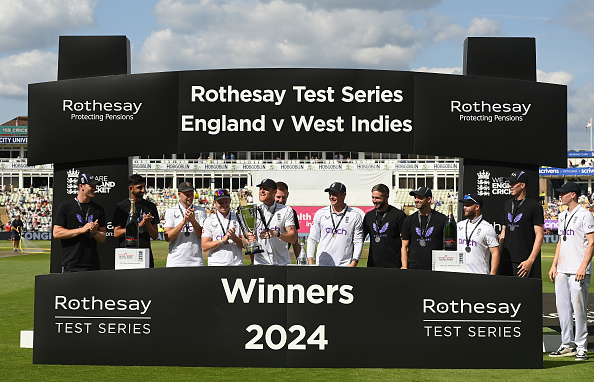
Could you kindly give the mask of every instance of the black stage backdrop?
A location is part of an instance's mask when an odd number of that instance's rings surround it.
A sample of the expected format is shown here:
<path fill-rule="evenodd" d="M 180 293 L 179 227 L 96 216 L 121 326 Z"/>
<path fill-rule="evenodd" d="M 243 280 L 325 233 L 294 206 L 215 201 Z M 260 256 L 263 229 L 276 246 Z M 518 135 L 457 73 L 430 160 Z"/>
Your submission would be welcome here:
<path fill-rule="evenodd" d="M 73 157 L 84 157 L 89 160 L 161 153 L 194 153 L 202 151 L 257 150 L 290 150 L 299 149 L 415 153 L 555 166 L 565 165 L 566 142 L 559 142 L 559 150 L 547 151 L 540 149 L 549 145 L 548 135 L 543 133 L 543 126 L 554 126 L 557 135 L 566 136 L 566 86 L 515 80 L 391 71 L 338 69 L 228 69 L 110 76 L 68 80 L 29 85 L 29 165 L 51 162 L 71 161 Z M 512 142 L 522 142 L 529 138 L 531 143 L 507 150 Z M 487 148 L 467 143 L 473 138 L 483 141 Z M 82 144 L 74 145 L 63 136 L 75 137 Z M 54 148 L 49 154 L 46 147 Z"/>
<path fill-rule="evenodd" d="M 36 277 L 34 349 L 34 363 L 71 364 L 286 367 L 528 368 L 542 368 L 542 334 L 541 315 L 540 280 L 509 277 L 376 268 L 308 267 L 249 267 L 228 267 L 168 268 L 41 275 Z"/>
<path fill-rule="evenodd" d="M 98 177 L 102 182 L 97 186 L 94 201 L 101 205 L 105 210 L 107 225 L 107 237 L 105 242 L 97 245 L 102 269 L 114 269 L 115 261 L 115 250 L 118 246 L 118 240 L 113 237 L 113 227 L 111 223 L 116 204 L 129 197 L 128 184 L 128 158 L 115 158 L 101 161 L 100 167 L 95 163 L 86 162 L 66 163 L 55 164 L 54 173 L 53 216 L 57 214 L 59 204 L 67 199 L 76 197 L 78 193 L 77 178 L 80 173 L 90 173 Z M 50 264 L 50 273 L 62 272 L 61 240 L 52 237 L 52 248 Z"/>

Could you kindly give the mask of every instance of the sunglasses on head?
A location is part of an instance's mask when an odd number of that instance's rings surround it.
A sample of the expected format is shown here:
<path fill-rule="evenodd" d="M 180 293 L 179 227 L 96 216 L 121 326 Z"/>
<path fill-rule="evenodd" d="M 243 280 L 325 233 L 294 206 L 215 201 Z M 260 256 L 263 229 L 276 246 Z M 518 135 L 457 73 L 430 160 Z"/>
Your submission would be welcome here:
<path fill-rule="evenodd" d="M 464 198 L 464 200 L 470 202 L 474 203 L 478 205 L 479 203 L 469 195 L 465 195 Z"/>
<path fill-rule="evenodd" d="M 215 196 L 219 197 L 220 196 L 229 196 L 229 192 L 225 189 L 215 190 Z"/>

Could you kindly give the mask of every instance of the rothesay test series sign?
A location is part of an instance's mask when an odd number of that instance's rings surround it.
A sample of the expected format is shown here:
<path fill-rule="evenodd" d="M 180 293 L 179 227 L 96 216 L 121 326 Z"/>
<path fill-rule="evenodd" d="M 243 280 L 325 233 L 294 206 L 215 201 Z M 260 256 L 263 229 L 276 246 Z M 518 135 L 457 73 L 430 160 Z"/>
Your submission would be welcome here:
<path fill-rule="evenodd" d="M 429 368 L 542 368 L 542 340 L 541 307 L 540 280 L 411 270 L 369 268 L 248 266 L 238 267 L 164 268 L 41 275 L 36 277 L 34 349 L 34 363 L 79 364 L 284 367 L 406 367 Z"/>
<path fill-rule="evenodd" d="M 549 144 L 547 135 L 540 133 L 543 125 L 566 127 L 566 86 L 508 79 L 392 71 L 341 69 L 229 69 L 122 75 L 67 80 L 29 85 L 30 155 L 29 164 L 71 161 L 73 157 L 83 157 L 88 160 L 160 153 L 192 153 L 204 151 L 289 150 L 393 152 L 451 156 L 489 160 L 505 160 L 509 162 L 563 166 L 565 149 L 547 153 L 539 149 Z M 484 137 L 491 150 L 484 150 L 481 145 L 468 145 L 462 137 Z M 60 134 L 55 134 L 53 126 L 60 126 L 62 132 L 88 144 L 72 145 Z M 518 150 L 505 150 L 512 142 L 531 141 Z M 116 136 L 123 144 L 113 144 Z"/>

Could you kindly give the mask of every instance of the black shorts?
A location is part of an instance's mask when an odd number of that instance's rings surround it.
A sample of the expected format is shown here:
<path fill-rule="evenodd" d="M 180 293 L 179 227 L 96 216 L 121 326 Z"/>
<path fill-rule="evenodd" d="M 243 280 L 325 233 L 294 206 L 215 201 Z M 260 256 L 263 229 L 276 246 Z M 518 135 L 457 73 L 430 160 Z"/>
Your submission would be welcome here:
<path fill-rule="evenodd" d="M 19 232 L 13 230 L 11 233 L 11 238 L 13 241 L 20 240 L 21 238 L 21 236 Z"/>

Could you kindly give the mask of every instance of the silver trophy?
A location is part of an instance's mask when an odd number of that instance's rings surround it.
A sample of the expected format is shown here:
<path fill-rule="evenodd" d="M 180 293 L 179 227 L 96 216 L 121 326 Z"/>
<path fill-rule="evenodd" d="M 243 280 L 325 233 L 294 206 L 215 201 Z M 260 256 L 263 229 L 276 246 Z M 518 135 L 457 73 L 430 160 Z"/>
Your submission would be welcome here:
<path fill-rule="evenodd" d="M 298 241 L 301 247 L 301 251 L 299 256 L 296 260 L 297 265 L 309 265 L 309 264 L 306 252 L 306 247 L 307 237 L 305 236 L 300 236 L 299 238 L 298 236 Z"/>
<path fill-rule="evenodd" d="M 246 204 L 237 208 L 237 217 L 239 224 L 243 232 L 252 234 L 256 236 L 256 229 L 258 217 L 258 210 L 257 205 L 253 204 Z M 245 248 L 246 250 L 246 255 L 262 253 L 263 251 L 260 245 L 257 241 L 253 241 L 248 243 Z"/>

